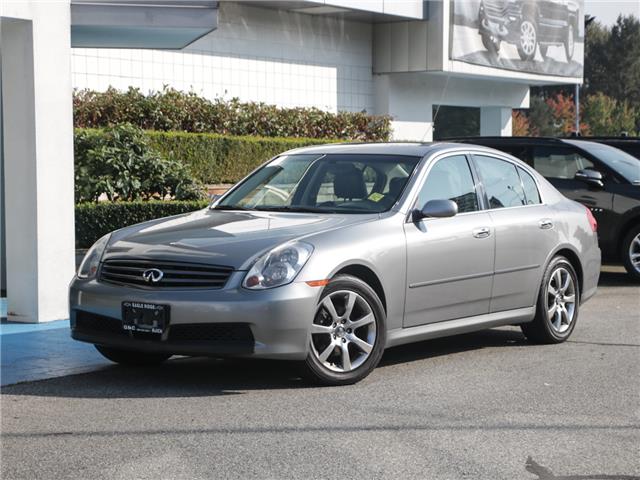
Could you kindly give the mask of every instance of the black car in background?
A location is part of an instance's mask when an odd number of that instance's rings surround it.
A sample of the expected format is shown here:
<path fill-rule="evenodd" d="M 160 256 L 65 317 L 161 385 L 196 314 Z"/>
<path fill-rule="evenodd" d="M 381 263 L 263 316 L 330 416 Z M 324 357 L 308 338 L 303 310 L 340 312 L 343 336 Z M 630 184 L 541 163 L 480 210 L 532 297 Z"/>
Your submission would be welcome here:
<path fill-rule="evenodd" d="M 520 158 L 538 171 L 566 196 L 583 204 L 589 208 L 598 222 L 599 243 L 604 258 L 615 261 L 621 261 L 631 276 L 640 281 L 640 160 L 611 146 L 584 140 L 522 137 L 469 137 L 452 140 L 492 147 Z"/>
<path fill-rule="evenodd" d="M 594 137 L 571 137 L 572 140 L 582 140 L 600 143 L 614 147 L 624 151 L 636 158 L 640 159 L 640 137 L 612 137 L 596 136 Z"/>
<path fill-rule="evenodd" d="M 538 45 L 542 58 L 546 59 L 548 47 L 552 45 L 560 45 L 564 46 L 567 62 L 571 61 L 574 53 L 580 15 L 578 2 L 574 0 L 482 0 L 479 12 L 479 31 L 484 46 L 492 54 L 497 54 L 502 41 L 516 45 L 521 60 L 526 61 L 532 60 L 535 56 Z"/>

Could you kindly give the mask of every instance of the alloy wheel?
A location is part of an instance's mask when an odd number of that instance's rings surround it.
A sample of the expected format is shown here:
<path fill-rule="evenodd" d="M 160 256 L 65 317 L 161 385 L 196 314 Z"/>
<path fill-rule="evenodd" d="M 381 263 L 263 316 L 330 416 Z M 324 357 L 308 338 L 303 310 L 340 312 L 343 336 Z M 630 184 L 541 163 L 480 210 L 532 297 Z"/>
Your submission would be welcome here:
<path fill-rule="evenodd" d="M 372 309 L 368 302 L 358 293 L 347 290 L 340 290 L 327 295 L 318 306 L 311 330 L 311 349 L 314 355 L 323 366 L 332 371 L 343 373 L 353 371 L 364 363 L 369 357 L 374 348 L 377 335 L 376 319 Z"/>
<path fill-rule="evenodd" d="M 526 20 L 521 23 L 521 28 L 520 43 L 522 51 L 528 56 L 533 56 L 535 52 L 536 44 L 536 32 L 535 27 L 531 21 Z"/>
<path fill-rule="evenodd" d="M 631 264 L 636 271 L 640 273 L 640 232 L 632 240 L 630 244 L 628 253 Z"/>
<path fill-rule="evenodd" d="M 576 287 L 572 276 L 568 270 L 563 267 L 559 267 L 554 271 L 549 280 L 547 288 L 547 315 L 552 329 L 557 333 L 562 334 L 569 329 L 575 317 L 576 301 Z"/>

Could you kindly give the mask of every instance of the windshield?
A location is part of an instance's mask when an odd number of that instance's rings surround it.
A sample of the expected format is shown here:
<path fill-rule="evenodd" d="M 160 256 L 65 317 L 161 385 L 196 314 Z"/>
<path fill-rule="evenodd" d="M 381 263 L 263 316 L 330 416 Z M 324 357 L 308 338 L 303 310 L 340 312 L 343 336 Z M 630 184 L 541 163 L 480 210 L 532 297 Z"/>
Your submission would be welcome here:
<path fill-rule="evenodd" d="M 219 209 L 232 209 L 266 211 L 285 211 L 331 213 L 378 213 L 388 210 L 396 202 L 420 158 L 408 156 L 348 154 L 344 155 L 332 154 L 299 154 L 280 156 L 254 173 L 212 208 Z"/>
<path fill-rule="evenodd" d="M 609 167 L 631 183 L 640 184 L 640 160 L 619 149 L 607 145 L 589 142 L 573 143 L 595 156 Z"/>

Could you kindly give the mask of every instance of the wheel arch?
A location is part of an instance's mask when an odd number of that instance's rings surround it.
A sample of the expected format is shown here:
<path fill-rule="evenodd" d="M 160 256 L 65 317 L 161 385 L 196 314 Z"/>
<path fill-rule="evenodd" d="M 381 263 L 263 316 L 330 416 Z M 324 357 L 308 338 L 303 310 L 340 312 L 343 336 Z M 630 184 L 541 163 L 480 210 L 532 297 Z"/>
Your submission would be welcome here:
<path fill-rule="evenodd" d="M 385 314 L 388 313 L 386 297 L 383 285 L 378 276 L 373 270 L 366 266 L 361 264 L 357 264 L 353 263 L 342 267 L 337 271 L 335 272 L 334 276 L 342 274 L 350 275 L 360 279 L 369 285 L 375 292 L 378 296 L 382 304 L 385 311 Z"/>
<path fill-rule="evenodd" d="M 551 256 L 547 265 L 551 260 L 557 256 L 563 256 L 567 259 L 574 269 L 578 278 L 578 290 L 581 299 L 584 287 L 583 282 L 583 278 L 584 274 L 582 264 L 578 255 L 574 250 L 568 247 L 563 247 L 558 250 Z"/>
<path fill-rule="evenodd" d="M 615 243 L 616 247 L 616 251 L 614 253 L 615 257 L 619 257 L 620 260 L 624 259 L 621 254 L 624 240 L 628 233 L 634 228 L 640 225 L 640 211 L 636 211 L 635 215 L 625 220 L 625 221 L 619 230 Z"/>

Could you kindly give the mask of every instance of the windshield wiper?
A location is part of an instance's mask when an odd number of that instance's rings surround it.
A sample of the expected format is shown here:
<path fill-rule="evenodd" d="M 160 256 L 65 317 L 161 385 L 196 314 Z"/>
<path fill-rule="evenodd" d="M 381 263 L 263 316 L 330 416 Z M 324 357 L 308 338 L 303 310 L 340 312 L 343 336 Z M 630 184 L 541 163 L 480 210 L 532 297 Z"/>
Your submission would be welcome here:
<path fill-rule="evenodd" d="M 326 209 L 314 207 L 294 206 L 267 206 L 263 207 L 255 208 L 255 210 L 260 211 L 286 212 L 309 213 L 330 213 L 330 211 Z"/>
<path fill-rule="evenodd" d="M 250 210 L 246 208 L 241 206 L 235 205 L 219 205 L 214 207 L 211 209 L 218 210 L 239 210 L 243 211 Z"/>

